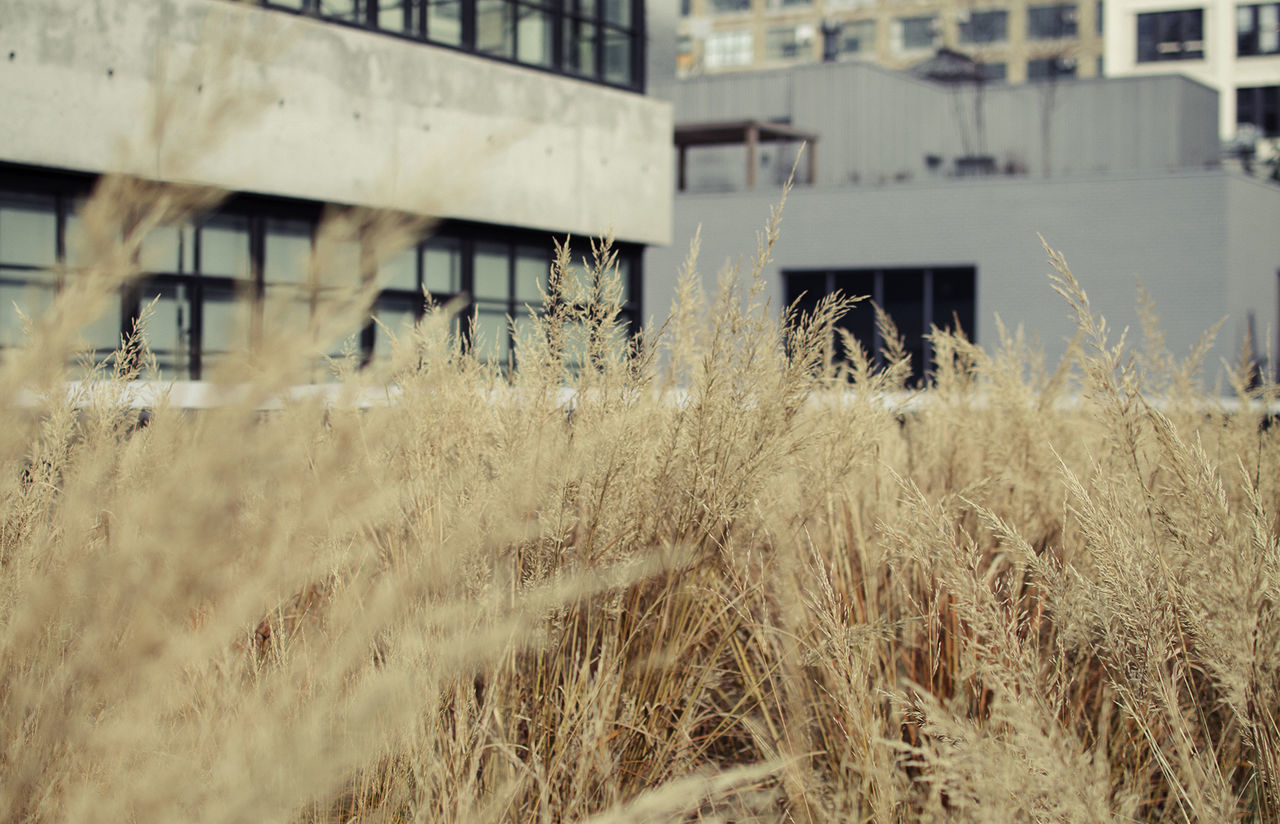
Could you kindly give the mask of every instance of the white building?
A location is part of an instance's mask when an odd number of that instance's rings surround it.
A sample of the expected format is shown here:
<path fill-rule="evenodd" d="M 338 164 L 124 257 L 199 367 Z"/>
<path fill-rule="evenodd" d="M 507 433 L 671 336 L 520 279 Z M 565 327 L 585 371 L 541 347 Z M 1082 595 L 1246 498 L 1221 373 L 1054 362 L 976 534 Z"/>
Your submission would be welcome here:
<path fill-rule="evenodd" d="M 649 28 L 674 31 L 675 9 L 634 0 L 571 4 L 523 0 L 260 0 L 5 0 L 0 5 L 0 298 L 0 349 L 22 342 L 14 304 L 35 313 L 76 274 L 76 207 L 103 171 L 216 187 L 234 193 L 213 215 L 155 231 L 141 253 L 145 279 L 121 296 L 120 308 L 87 332 L 89 346 L 107 352 L 150 299 L 159 298 L 149 341 L 168 377 L 198 379 L 217 358 L 260 325 L 264 296 L 303 289 L 306 258 L 325 207 L 351 205 L 430 215 L 442 220 L 433 235 L 374 273 L 352 248 L 350 278 L 378 278 L 377 316 L 393 328 L 421 314 L 423 287 L 441 300 L 468 295 L 464 326 L 484 332 L 499 360 L 511 351 L 505 316 L 520 315 L 546 273 L 554 234 L 597 235 L 613 230 L 620 244 L 630 317 L 641 314 L 641 250 L 648 244 L 668 242 L 671 222 L 671 106 L 644 94 L 651 75 L 674 72 L 673 48 L 649 50 Z M 356 337 L 366 357 L 378 357 L 387 345 L 371 322 Z"/>
<path fill-rule="evenodd" d="M 1179 2 L 1168 0 L 1106 0 L 1104 24 L 1105 38 L 1104 71 L 1109 76 L 1185 74 L 1219 91 L 1219 129 L 1224 140 L 1234 137 L 1239 123 L 1254 123 L 1263 138 L 1280 138 L 1280 3 L 1218 0 Z"/>

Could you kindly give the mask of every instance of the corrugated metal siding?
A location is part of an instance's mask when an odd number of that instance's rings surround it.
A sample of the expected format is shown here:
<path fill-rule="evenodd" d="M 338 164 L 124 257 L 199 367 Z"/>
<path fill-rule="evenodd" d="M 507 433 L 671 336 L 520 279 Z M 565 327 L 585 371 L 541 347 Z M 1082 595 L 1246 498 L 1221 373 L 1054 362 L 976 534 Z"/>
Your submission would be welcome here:
<path fill-rule="evenodd" d="M 973 122 L 973 89 L 954 90 L 870 65 L 855 63 L 815 64 L 786 71 L 721 76 L 683 81 L 675 98 L 677 123 L 742 119 L 783 120 L 800 129 L 818 133 L 819 184 L 834 185 L 928 179 L 925 155 L 941 155 L 949 164 L 964 151 L 959 118 Z M 1216 95 L 1212 90 L 1179 76 L 1062 81 L 1052 88 L 1039 84 L 988 87 L 984 91 L 985 153 L 995 156 L 999 168 L 1043 175 L 1046 150 L 1041 118 L 1050 110 L 1049 171 L 1053 176 L 1161 170 L 1203 166 L 1217 159 Z M 691 155 L 688 178 L 691 190 L 737 188 L 745 183 L 743 152 L 736 150 L 701 150 Z M 762 160 L 761 181 L 783 179 L 793 153 L 775 150 Z"/>
<path fill-rule="evenodd" d="M 975 265 L 978 273 L 977 340 L 985 345 L 996 345 L 994 316 L 1040 337 L 1051 363 L 1062 355 L 1072 332 L 1068 307 L 1053 295 L 1037 232 L 1065 254 L 1097 311 L 1105 313 L 1112 329 L 1141 328 L 1135 308 L 1138 278 L 1154 297 L 1170 351 L 1182 358 L 1202 333 L 1228 313 L 1232 319 L 1205 365 L 1211 379 L 1221 357 L 1234 358 L 1245 314 L 1255 312 L 1258 333 L 1280 324 L 1276 311 L 1276 272 L 1280 267 L 1280 242 L 1270 230 L 1280 219 L 1280 189 L 1220 171 L 1189 171 L 1180 173 L 1051 179 L 1008 178 L 895 186 L 797 189 L 787 203 L 780 240 L 764 273 L 775 307 L 782 298 L 781 271 L 788 268 L 857 268 L 938 265 Z M 662 319 L 674 289 L 675 275 L 696 225 L 702 228 L 702 270 L 709 285 L 722 262 L 753 254 L 752 231 L 764 222 L 776 191 L 689 196 L 676 199 L 674 245 L 646 252 L 647 311 Z"/>

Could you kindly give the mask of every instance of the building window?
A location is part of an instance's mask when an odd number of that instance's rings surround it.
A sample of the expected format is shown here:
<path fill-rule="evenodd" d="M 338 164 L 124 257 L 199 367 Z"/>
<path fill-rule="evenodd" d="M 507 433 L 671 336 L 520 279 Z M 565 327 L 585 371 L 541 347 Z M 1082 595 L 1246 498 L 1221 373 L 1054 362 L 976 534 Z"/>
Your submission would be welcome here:
<path fill-rule="evenodd" d="M 315 15 L 333 21 L 463 49 L 497 59 L 543 68 L 634 90 L 643 90 L 644 41 L 643 0 L 375 0 L 258 0 L 264 6 Z"/>
<path fill-rule="evenodd" d="M 1072 38 L 1078 35 L 1077 10 L 1075 4 L 1058 4 L 1054 5 L 1028 6 L 1027 33 L 1028 39 L 1036 40 Z"/>
<path fill-rule="evenodd" d="M 1204 59 L 1203 9 L 1190 9 L 1179 11 L 1137 14 L 1137 62 L 1152 62 L 1174 60 Z"/>
<path fill-rule="evenodd" d="M 1280 137 L 1280 86 L 1237 88 L 1236 99 L 1237 124 L 1251 124 L 1257 127 L 1261 136 L 1271 138 Z"/>
<path fill-rule="evenodd" d="M 717 13 L 737 13 L 750 11 L 751 7 L 751 0 L 711 0 L 711 10 Z"/>
<path fill-rule="evenodd" d="M 1077 74 L 1077 61 L 1073 58 L 1053 57 L 1049 58 L 1029 60 L 1027 64 L 1027 81 L 1044 81 L 1062 78 L 1074 78 Z"/>
<path fill-rule="evenodd" d="M 1004 82 L 1007 78 L 1007 64 L 1003 62 L 995 62 L 993 63 L 982 63 L 981 68 L 983 80 L 987 82 Z"/>
<path fill-rule="evenodd" d="M 765 60 L 804 60 L 813 58 L 814 42 L 814 27 L 807 25 L 769 28 L 766 32 L 765 47 Z"/>
<path fill-rule="evenodd" d="M 707 68 L 712 69 L 726 67 L 750 65 L 754 60 L 754 41 L 752 32 L 748 30 L 712 32 L 705 41 L 704 52 L 704 63 Z"/>
<path fill-rule="evenodd" d="M 842 23 L 839 29 L 839 54 L 874 54 L 876 46 L 877 22 L 874 18 Z"/>
<path fill-rule="evenodd" d="M 1237 56 L 1249 56 L 1275 54 L 1280 54 L 1280 2 L 1271 4 L 1239 6 L 1237 10 Z"/>
<path fill-rule="evenodd" d="M 919 384 L 933 367 L 931 346 L 925 336 L 931 329 L 962 330 L 971 340 L 975 337 L 976 271 L 974 267 L 919 268 L 783 271 L 787 302 L 810 312 L 823 297 L 838 290 L 847 295 L 865 295 L 883 308 L 893 320 L 911 358 L 912 382 Z M 876 364 L 884 365 L 885 346 L 876 327 L 874 308 L 869 301 L 862 301 L 841 319 L 838 325 L 852 335 Z M 839 359 L 847 357 L 838 334 L 833 342 L 834 354 Z"/>
<path fill-rule="evenodd" d="M 1095 32 L 1098 37 L 1102 37 L 1104 34 L 1105 22 L 1104 24 L 1105 17 L 1104 13 L 1105 9 L 1104 4 L 1104 0 L 1097 0 L 1095 10 Z"/>
<path fill-rule="evenodd" d="M 961 19 L 959 26 L 959 39 L 961 43 L 970 44 L 984 44 L 1004 42 L 1008 40 L 1008 12 L 1004 10 L 992 10 L 970 12 L 967 19 Z"/>
<path fill-rule="evenodd" d="M 465 300 L 456 331 L 483 359 L 507 366 L 516 352 L 506 319 L 513 318 L 518 328 L 528 322 L 528 306 L 540 311 L 553 251 L 551 236 L 544 232 L 458 222 L 442 224 L 434 235 L 377 265 L 360 237 L 319 237 L 322 205 L 289 200 L 234 197 L 222 211 L 179 225 L 160 225 L 148 233 L 137 254 L 143 278 L 123 291 L 106 312 L 82 333 L 82 350 L 101 360 L 114 351 L 140 315 L 148 315 L 145 339 L 164 379 L 201 379 L 233 352 L 253 346 L 272 326 L 305 325 L 327 293 L 372 279 L 380 286 L 368 321 L 331 343 L 329 356 L 356 355 L 363 363 L 389 355 L 391 336 L 401 337 L 424 314 L 424 291 L 438 302 Z M 21 316 L 37 317 L 79 272 L 77 202 L 89 189 L 84 181 L 67 182 L 63 175 L 4 175 L 0 169 L 0 351 L 25 345 Z M 619 243 L 617 265 L 622 287 L 622 325 L 638 329 L 640 314 L 640 246 Z M 316 362 L 311 377 L 322 380 L 329 372 L 327 361 Z M 581 270 L 581 253 L 574 263 Z"/>
<path fill-rule="evenodd" d="M 936 15 L 893 19 L 891 29 L 891 48 L 894 53 L 900 53 L 912 51 L 927 50 L 934 48 L 938 38 L 938 20 Z"/>

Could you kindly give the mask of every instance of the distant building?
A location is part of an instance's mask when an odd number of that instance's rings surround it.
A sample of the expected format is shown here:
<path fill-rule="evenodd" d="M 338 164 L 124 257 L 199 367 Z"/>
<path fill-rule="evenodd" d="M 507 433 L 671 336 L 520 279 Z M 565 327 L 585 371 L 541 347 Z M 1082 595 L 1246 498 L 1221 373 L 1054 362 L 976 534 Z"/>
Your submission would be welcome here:
<path fill-rule="evenodd" d="M 1032 0 L 920 0 L 913 2 L 842 0 L 681 0 L 679 71 L 683 77 L 777 67 L 826 60 L 863 60 L 894 69 L 907 69 L 930 57 L 939 47 L 961 52 L 979 60 L 989 81 L 1019 83 L 1054 77 L 1093 77 L 1101 74 L 1104 36 L 1102 0 L 1063 3 Z"/>
<path fill-rule="evenodd" d="M 156 227 L 139 254 L 145 277 L 86 333 L 86 347 L 100 355 L 111 350 L 145 304 L 156 303 L 148 340 L 167 378 L 200 379 L 228 350 L 247 344 L 261 326 L 266 298 L 293 295 L 304 308 L 319 284 L 309 283 L 306 264 L 324 208 L 333 205 L 395 210 L 443 219 L 431 236 L 378 268 L 368 259 L 368 238 L 357 237 L 337 249 L 345 282 L 378 281 L 375 317 L 396 330 L 421 315 L 424 288 L 440 301 L 464 296 L 463 330 L 489 342 L 483 356 L 505 362 L 512 351 L 506 316 L 523 316 L 526 302 L 537 303 L 556 236 L 616 233 L 627 292 L 626 317 L 638 320 L 642 309 L 641 250 L 669 239 L 671 207 L 670 106 L 644 94 L 651 80 L 673 72 L 670 46 L 648 47 L 655 27 L 659 45 L 673 39 L 674 8 L 650 17 L 644 0 L 605 0 L 591 4 L 526 0 L 262 0 L 6 0 L 0 4 L 0 324 L 0 349 L 22 344 L 16 306 L 34 315 L 77 273 L 77 207 L 101 172 L 121 171 L 151 179 L 219 187 L 232 195 L 217 211 L 188 224 Z M 369 321 L 351 340 L 366 359 L 388 351 L 383 328 Z M 210 111 L 224 105 L 242 111 L 223 124 Z M 167 108 L 159 133 L 150 131 L 157 100 Z"/>
<path fill-rule="evenodd" d="M 1062 355 L 1073 330 L 1067 306 L 1051 291 L 1039 235 L 1064 255 L 1113 330 L 1138 329 L 1137 281 L 1153 295 L 1171 351 L 1184 356 L 1204 331 L 1227 319 L 1206 367 L 1211 378 L 1224 358 L 1236 360 L 1246 340 L 1267 369 L 1280 360 L 1280 186 L 1219 163 L 1217 95 L 1210 87 L 1181 76 L 1137 77 L 998 87 L 932 83 L 864 63 L 835 63 L 685 80 L 674 87 L 678 181 L 673 245 L 645 253 L 652 314 L 664 314 L 656 296 L 672 293 L 676 269 L 696 229 L 701 228 L 701 272 L 711 278 L 727 260 L 748 259 L 755 249 L 753 232 L 764 222 L 794 164 L 799 140 L 812 141 L 783 215 L 782 236 L 764 273 L 772 305 L 811 304 L 833 289 L 872 297 L 896 319 L 920 376 L 931 367 L 928 329 L 958 325 L 984 347 L 998 346 L 997 318 L 1040 338 L 1051 364 Z M 883 351 L 868 304 L 848 316 L 844 325 L 874 355 Z"/>
<path fill-rule="evenodd" d="M 1106 44 L 1104 60 L 1107 74 L 1118 76 L 1168 74 L 1185 74 L 1217 90 L 1220 96 L 1219 128 L 1222 136 L 1230 140 L 1236 133 L 1240 124 L 1252 124 L 1261 138 L 1280 138 L 1280 3 L 1227 2 L 1223 0 L 1187 4 L 1157 0 L 1110 0 L 1105 9 Z"/>

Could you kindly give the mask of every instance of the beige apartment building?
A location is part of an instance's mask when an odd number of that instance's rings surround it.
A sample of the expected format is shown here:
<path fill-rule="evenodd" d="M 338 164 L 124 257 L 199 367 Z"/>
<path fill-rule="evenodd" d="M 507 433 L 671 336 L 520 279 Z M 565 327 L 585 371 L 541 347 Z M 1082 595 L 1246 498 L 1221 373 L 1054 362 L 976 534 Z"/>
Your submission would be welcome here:
<path fill-rule="evenodd" d="M 1102 75 L 1104 10 L 1102 0 L 1060 3 L 1035 0 L 724 0 L 681 0 L 678 70 L 683 77 L 767 68 L 822 61 L 867 60 L 892 69 L 910 69 L 945 47 L 977 60 L 991 82 L 1019 83 L 1058 77 L 1092 77 Z"/>

